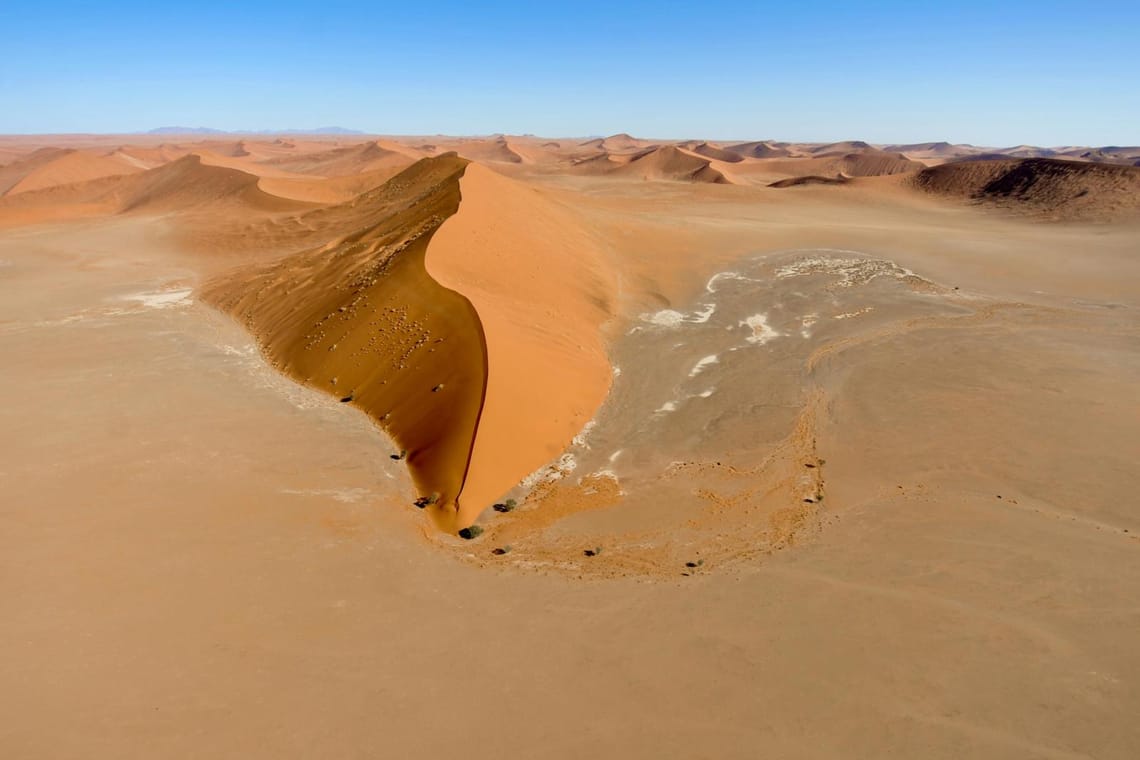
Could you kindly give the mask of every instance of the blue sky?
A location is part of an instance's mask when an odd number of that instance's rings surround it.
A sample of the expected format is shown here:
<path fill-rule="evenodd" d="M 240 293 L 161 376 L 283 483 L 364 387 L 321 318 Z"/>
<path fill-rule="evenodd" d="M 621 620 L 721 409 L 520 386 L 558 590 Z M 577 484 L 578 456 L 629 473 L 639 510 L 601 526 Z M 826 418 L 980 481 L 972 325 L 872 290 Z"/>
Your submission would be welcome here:
<path fill-rule="evenodd" d="M 33 3 L 5 0 L 0 5 L 5 44 L 0 53 L 0 132 L 130 132 L 166 125 L 207 126 L 224 129 L 297 128 L 338 125 L 385 134 L 487 134 L 497 132 L 573 136 L 628 132 L 641 136 L 671 138 L 910 141 L 944 140 L 989 145 L 1140 144 L 1140 3 L 966 2 L 797 3 L 585 1 L 563 6 L 538 2 L 452 3 L 317 2 Z"/>

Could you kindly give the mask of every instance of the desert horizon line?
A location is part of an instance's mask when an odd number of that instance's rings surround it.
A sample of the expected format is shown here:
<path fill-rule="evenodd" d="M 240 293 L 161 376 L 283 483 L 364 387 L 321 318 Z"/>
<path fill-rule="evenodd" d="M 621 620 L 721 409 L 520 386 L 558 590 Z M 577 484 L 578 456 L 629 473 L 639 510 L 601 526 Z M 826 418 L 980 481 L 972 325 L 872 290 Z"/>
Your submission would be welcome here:
<path fill-rule="evenodd" d="M 979 148 L 1007 148 L 1026 147 L 1056 149 L 1083 147 L 1098 148 L 1119 148 L 1140 145 L 1140 138 L 1133 142 L 1123 141 L 1106 143 L 1086 142 L 975 142 L 949 139 L 883 140 L 852 136 L 830 139 L 805 139 L 782 137 L 721 137 L 701 135 L 667 136 L 640 135 L 629 131 L 577 134 L 545 134 L 530 132 L 387 132 L 362 130 L 338 126 L 329 126 L 309 128 L 223 129 L 203 127 L 164 126 L 150 129 L 128 131 L 28 132 L 0 132 L 0 138 L 53 137 L 57 138 L 96 137 L 129 137 L 191 136 L 209 139 L 238 136 L 262 137 L 266 136 L 349 137 L 398 139 L 432 137 L 455 139 L 483 139 L 501 137 L 548 139 L 592 140 L 623 136 L 651 142 L 674 143 L 701 141 L 732 145 L 749 142 L 814 145 L 861 142 L 874 146 L 946 145 Z"/>

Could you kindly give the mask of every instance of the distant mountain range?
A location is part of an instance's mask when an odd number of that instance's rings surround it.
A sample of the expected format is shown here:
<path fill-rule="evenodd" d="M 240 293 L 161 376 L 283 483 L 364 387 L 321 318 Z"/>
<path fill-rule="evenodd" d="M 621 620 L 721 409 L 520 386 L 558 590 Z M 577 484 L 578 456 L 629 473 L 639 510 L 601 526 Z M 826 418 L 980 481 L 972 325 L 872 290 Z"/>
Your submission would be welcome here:
<path fill-rule="evenodd" d="M 366 133 L 359 131 L 337 126 L 331 126 L 312 129 L 245 130 L 224 130 L 202 127 L 165 126 L 149 130 L 146 134 L 159 135 L 213 135 L 236 134 L 293 135 L 309 134 L 316 135 L 361 135 Z"/>

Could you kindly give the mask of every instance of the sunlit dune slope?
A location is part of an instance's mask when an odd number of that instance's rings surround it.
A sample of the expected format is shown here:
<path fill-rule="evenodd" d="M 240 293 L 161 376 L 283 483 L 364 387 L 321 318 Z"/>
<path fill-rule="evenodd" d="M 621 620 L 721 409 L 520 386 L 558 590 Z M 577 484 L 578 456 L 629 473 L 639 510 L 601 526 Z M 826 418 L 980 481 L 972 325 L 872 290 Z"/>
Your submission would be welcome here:
<path fill-rule="evenodd" d="M 708 158 L 731 163 L 736 163 L 743 160 L 743 156 L 739 153 L 716 146 L 706 142 L 702 142 L 695 145 L 691 148 L 692 152 Z"/>
<path fill-rule="evenodd" d="M 352 175 L 384 169 L 391 170 L 393 174 L 407 167 L 415 160 L 404 153 L 385 147 L 374 141 L 365 143 L 294 155 L 281 156 L 265 160 L 264 164 L 295 173 L 328 177 L 335 177 Z"/>
<path fill-rule="evenodd" d="M 296 210 L 311 208 L 311 204 L 275 196 L 260 189 L 258 177 L 236 169 L 205 165 L 196 154 L 187 156 L 154 169 L 123 176 L 110 177 L 28 191 L 0 198 L 0 224 L 19 225 L 45 221 L 130 213 L 161 213 L 216 212 L 226 207 L 269 212 Z"/>
<path fill-rule="evenodd" d="M 612 375 L 602 338 L 602 326 L 610 318 L 617 295 L 617 277 L 605 251 L 573 211 L 537 189 L 500 175 L 482 165 L 470 164 L 461 182 L 462 200 L 458 213 L 446 221 L 431 242 L 427 257 L 427 269 L 438 282 L 463 294 L 475 305 L 486 336 L 488 359 L 487 393 L 459 513 L 460 524 L 467 524 L 517 482 L 561 453 L 605 399 Z"/>
<path fill-rule="evenodd" d="M 726 147 L 724 150 L 744 157 L 759 158 L 768 158 L 787 157 L 792 154 L 785 148 L 774 146 L 766 142 L 760 141 L 758 142 L 750 142 L 738 144 Z"/>
<path fill-rule="evenodd" d="M 449 146 L 463 156 L 469 159 L 484 162 L 497 162 L 514 164 L 523 163 L 523 157 L 513 149 L 504 136 L 499 136 L 494 138 L 484 139 L 471 139 L 450 143 Z"/>
<path fill-rule="evenodd" d="M 104 198 L 113 201 L 119 212 L 140 211 L 181 211 L 202 206 L 232 203 L 263 210 L 286 210 L 300 207 L 297 203 L 268 194 L 258 186 L 258 177 L 237 169 L 205 165 L 197 155 L 190 155 L 155 169 L 132 176 L 110 186 Z"/>
<path fill-rule="evenodd" d="M 722 173 L 711 167 L 710 162 L 693 154 L 687 153 L 672 145 L 668 145 L 648 150 L 613 172 L 616 175 L 626 175 L 652 180 L 682 180 L 723 184 L 729 183 Z"/>
<path fill-rule="evenodd" d="M 348 204 L 319 212 L 319 217 L 339 220 L 345 231 L 339 239 L 268 265 L 240 270 L 215 279 L 204 288 L 203 298 L 233 315 L 251 331 L 272 363 L 295 379 L 361 408 L 388 431 L 406 455 L 408 467 L 436 522 L 447 531 L 463 526 L 456 519 L 485 389 L 486 351 L 478 316 L 468 299 L 434 281 L 425 270 L 424 258 L 429 242 L 442 223 L 460 207 L 460 179 L 468 163 L 452 153 L 418 162 L 377 189 Z"/>
<path fill-rule="evenodd" d="M 26 161 L 5 167 L 0 172 L 11 184 L 6 190 L 0 189 L 0 194 L 12 195 L 60 185 L 76 183 L 105 177 L 138 173 L 144 169 L 122 156 L 110 155 L 81 150 L 66 150 L 55 152 L 41 151 Z M 0 188 L 7 182 L 0 178 Z"/>

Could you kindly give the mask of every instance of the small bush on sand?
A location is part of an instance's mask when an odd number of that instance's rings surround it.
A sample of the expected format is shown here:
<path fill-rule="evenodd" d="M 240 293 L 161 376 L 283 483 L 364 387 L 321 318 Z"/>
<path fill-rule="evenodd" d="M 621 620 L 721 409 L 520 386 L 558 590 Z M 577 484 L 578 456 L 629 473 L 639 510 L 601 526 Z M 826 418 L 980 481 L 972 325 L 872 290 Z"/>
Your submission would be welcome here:
<path fill-rule="evenodd" d="M 494 504 L 493 509 L 497 512 L 504 513 L 508 513 L 516 509 L 517 503 L 515 499 L 508 499 L 503 502 Z"/>

